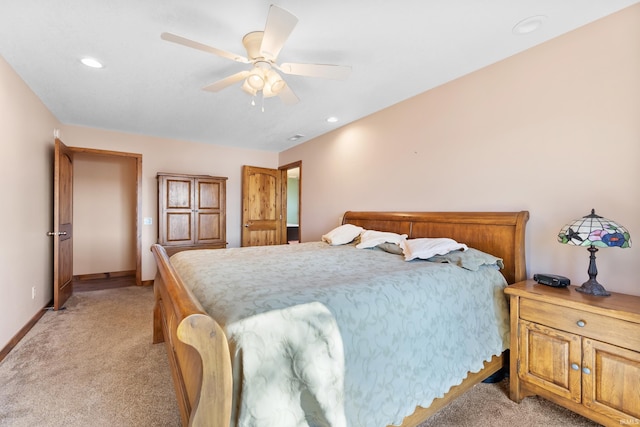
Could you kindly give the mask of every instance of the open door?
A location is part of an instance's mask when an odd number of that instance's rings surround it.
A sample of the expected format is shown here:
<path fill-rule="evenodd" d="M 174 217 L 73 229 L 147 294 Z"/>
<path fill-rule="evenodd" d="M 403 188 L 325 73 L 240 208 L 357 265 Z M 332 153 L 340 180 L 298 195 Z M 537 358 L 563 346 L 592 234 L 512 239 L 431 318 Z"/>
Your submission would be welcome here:
<path fill-rule="evenodd" d="M 287 171 L 249 166 L 243 166 L 242 187 L 242 246 L 258 246 L 282 244 L 286 242 L 286 219 L 283 212 L 283 175 Z"/>
<path fill-rule="evenodd" d="M 47 234 L 54 238 L 53 280 L 54 294 L 54 310 L 60 310 L 73 292 L 72 282 L 73 266 L 73 170 L 72 151 L 58 139 L 55 139 L 53 188 L 54 201 L 53 224 L 54 230 Z"/>
<path fill-rule="evenodd" d="M 302 162 L 298 161 L 278 168 L 285 173 L 284 178 L 286 183 L 283 198 L 284 214 L 286 218 L 286 242 L 290 244 L 302 242 L 301 221 L 301 194 Z"/>

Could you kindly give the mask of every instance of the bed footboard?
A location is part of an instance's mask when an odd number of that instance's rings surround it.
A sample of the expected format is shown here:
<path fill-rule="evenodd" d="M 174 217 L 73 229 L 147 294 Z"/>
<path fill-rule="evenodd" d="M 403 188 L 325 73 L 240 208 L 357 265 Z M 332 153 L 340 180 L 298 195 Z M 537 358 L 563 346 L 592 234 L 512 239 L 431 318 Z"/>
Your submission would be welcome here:
<path fill-rule="evenodd" d="M 198 302 L 184 285 L 174 270 L 163 247 L 154 243 L 151 249 L 158 265 L 158 271 L 154 283 L 154 291 L 156 299 L 154 311 L 153 343 L 165 342 L 183 425 L 225 427 L 229 426 L 231 413 L 232 385 L 232 375 L 229 349 L 226 337 L 223 330 L 213 318 L 206 314 Z"/>

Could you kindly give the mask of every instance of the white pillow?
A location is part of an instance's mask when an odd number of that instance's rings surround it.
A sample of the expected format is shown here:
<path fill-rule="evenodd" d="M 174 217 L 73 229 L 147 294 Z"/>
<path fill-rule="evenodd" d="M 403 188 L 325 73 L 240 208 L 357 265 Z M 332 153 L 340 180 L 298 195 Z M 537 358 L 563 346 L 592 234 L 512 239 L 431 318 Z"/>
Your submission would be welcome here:
<path fill-rule="evenodd" d="M 326 234 L 322 236 L 322 240 L 332 245 L 341 245 L 346 244 L 352 242 L 355 238 L 359 236 L 364 229 L 361 227 L 350 224 L 345 224 L 335 228 Z"/>
<path fill-rule="evenodd" d="M 405 240 L 400 243 L 400 246 L 403 250 L 406 262 L 417 258 L 422 259 L 427 259 L 437 255 L 444 255 L 455 250 L 467 250 L 467 246 L 452 239 L 448 238 L 418 238 Z"/>
<path fill-rule="evenodd" d="M 383 243 L 393 243 L 398 244 L 407 238 L 407 234 L 400 234 L 389 232 L 384 232 L 372 230 L 365 230 L 361 235 L 361 242 L 355 247 L 360 249 L 365 248 L 371 248 Z"/>

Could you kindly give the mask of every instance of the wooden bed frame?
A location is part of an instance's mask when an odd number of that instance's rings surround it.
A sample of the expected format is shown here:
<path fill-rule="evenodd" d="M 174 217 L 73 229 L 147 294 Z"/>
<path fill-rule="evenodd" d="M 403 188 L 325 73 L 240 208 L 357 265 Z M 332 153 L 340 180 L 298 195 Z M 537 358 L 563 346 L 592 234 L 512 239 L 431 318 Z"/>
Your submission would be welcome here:
<path fill-rule="evenodd" d="M 183 425 L 200 426 L 228 427 L 230 422 L 232 399 L 232 368 L 227 339 L 221 327 L 204 310 L 188 289 L 172 266 L 164 248 L 155 243 L 151 249 L 156 259 L 158 270 L 154 283 L 156 302 L 154 310 L 153 343 L 165 342 L 172 373 Z M 524 246 L 525 228 L 529 215 L 527 211 L 515 212 L 349 212 L 343 216 L 343 222 L 361 226 L 368 229 L 406 234 L 411 238 L 426 237 L 448 237 L 503 259 L 505 267 L 502 272 L 509 284 L 526 279 L 525 252 Z M 484 369 L 477 373 L 470 373 L 461 385 L 451 388 L 443 398 L 436 399 L 428 408 L 417 407 L 415 412 L 404 419 L 403 427 L 416 426 L 470 388 L 496 372 L 503 366 L 503 357 L 499 356 L 486 363 Z"/>

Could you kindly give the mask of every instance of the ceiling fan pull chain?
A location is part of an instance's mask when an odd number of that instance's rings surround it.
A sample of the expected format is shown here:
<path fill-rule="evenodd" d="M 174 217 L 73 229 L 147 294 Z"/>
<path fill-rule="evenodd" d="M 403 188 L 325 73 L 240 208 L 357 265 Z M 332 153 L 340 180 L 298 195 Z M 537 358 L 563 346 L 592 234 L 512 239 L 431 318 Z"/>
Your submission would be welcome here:
<path fill-rule="evenodd" d="M 261 92 L 262 96 L 261 94 L 261 110 L 263 114 L 265 110 L 264 107 L 264 98 L 265 100 L 264 94 L 265 93 Z"/>

